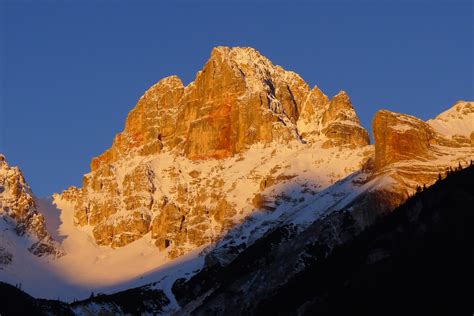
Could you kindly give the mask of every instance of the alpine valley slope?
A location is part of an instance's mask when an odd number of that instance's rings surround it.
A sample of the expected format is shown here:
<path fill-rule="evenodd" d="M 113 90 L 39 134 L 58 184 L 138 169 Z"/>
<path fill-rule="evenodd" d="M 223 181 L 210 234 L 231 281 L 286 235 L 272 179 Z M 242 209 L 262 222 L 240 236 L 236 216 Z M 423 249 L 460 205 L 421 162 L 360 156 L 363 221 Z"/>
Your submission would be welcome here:
<path fill-rule="evenodd" d="M 387 311 L 387 315 L 397 315 L 409 311 L 418 314 L 426 314 L 467 312 L 473 307 L 468 293 L 464 290 L 468 285 L 472 264 L 472 228 L 474 217 L 470 210 L 473 200 L 474 165 L 452 173 L 446 178 L 411 198 L 387 216 L 383 217 L 358 236 L 329 253 L 323 244 L 308 242 L 303 258 L 304 268 L 285 283 L 277 287 L 271 287 L 270 294 L 263 297 L 254 291 L 232 291 L 232 283 L 238 281 L 244 274 L 262 275 L 262 271 L 268 271 L 280 245 L 290 240 L 265 237 L 250 247 L 232 263 L 212 277 L 214 284 L 227 278 L 227 286 L 219 286 L 203 300 L 197 297 L 191 311 L 185 306 L 179 314 L 236 314 L 303 314 L 332 315 L 351 314 L 380 315 L 380 311 Z M 100 295 L 72 304 L 55 301 L 35 299 L 13 286 L 0 282 L 0 296 L 5 300 L 0 306 L 1 315 L 34 315 L 149 314 L 163 314 L 169 302 L 162 292 L 153 288 L 154 284 L 109 295 Z M 221 302 L 218 310 L 213 302 L 217 293 L 224 293 L 229 301 L 252 301 L 251 309 L 246 308 L 249 304 L 239 304 L 237 309 L 225 309 L 227 301 Z M 348 228 L 354 224 L 346 220 L 345 226 Z M 198 275 L 185 283 L 192 283 Z M 258 266 L 262 261 L 268 264 Z"/>
<path fill-rule="evenodd" d="M 221 282 L 212 277 L 212 271 L 219 275 L 248 249 L 273 236 L 282 240 L 272 273 L 265 272 L 259 280 L 242 279 L 241 289 L 250 288 L 265 297 L 265 283 L 269 290 L 301 270 L 306 243 L 317 241 L 330 249 L 352 238 L 380 214 L 391 211 L 413 193 L 418 185 L 430 185 L 448 168 L 467 164 L 474 156 L 474 103 L 461 101 L 434 119 L 425 122 L 411 116 L 382 110 L 376 114 L 372 126 L 375 143 L 370 146 L 368 134 L 361 126 L 347 94 L 342 92 L 330 99 L 316 87 L 312 89 L 296 74 L 274 65 L 254 49 L 217 47 L 194 81 L 185 87 L 176 75 L 163 79 L 147 91 L 127 117 L 124 131 L 116 136 L 110 149 L 92 160 L 90 173 L 84 175 L 82 188 L 72 187 L 53 198 L 56 208 L 43 201 L 40 210 L 49 218 L 59 219 L 59 226 L 46 223 L 52 234 L 56 233 L 65 255 L 57 259 L 36 257 L 30 254 L 22 257 L 23 266 L 13 255 L 0 273 L 0 279 L 12 283 L 22 282 L 24 289 L 34 296 L 69 300 L 85 298 L 92 291 L 111 292 L 147 284 L 146 288 L 164 293 L 166 305 L 157 307 L 158 312 L 193 311 L 197 300 L 209 297 Z M 80 307 L 83 313 L 108 307 L 99 305 Z M 344 224 L 348 217 L 354 224 L 349 228 Z M 250 302 L 240 301 L 242 310 Z M 289 256 L 288 248 L 298 255 Z M 223 301 L 215 298 L 216 305 Z"/>

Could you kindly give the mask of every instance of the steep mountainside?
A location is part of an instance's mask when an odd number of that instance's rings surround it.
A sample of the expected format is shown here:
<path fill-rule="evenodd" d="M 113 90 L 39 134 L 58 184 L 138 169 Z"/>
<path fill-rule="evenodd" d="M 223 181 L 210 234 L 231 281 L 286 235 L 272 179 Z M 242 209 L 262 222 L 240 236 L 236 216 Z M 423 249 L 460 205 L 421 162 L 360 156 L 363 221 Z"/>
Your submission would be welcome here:
<path fill-rule="evenodd" d="M 234 262 L 218 269 L 204 270 L 187 282 L 177 282 L 174 287 L 176 296 L 185 305 L 179 314 L 209 315 L 268 314 L 336 315 L 349 314 L 379 315 L 420 314 L 453 314 L 473 310 L 467 288 L 472 277 L 471 268 L 474 262 L 472 225 L 474 220 L 471 210 L 474 196 L 474 166 L 453 173 L 412 198 L 351 240 L 346 238 L 354 234 L 355 222 L 348 211 L 336 212 L 325 220 L 319 220 L 319 231 L 309 230 L 322 236 L 319 240 L 299 240 L 296 244 L 290 230 L 279 230 L 261 239 L 238 256 Z M 68 305 L 57 301 L 35 300 L 14 287 L 0 283 L 0 294 L 8 299 L 0 307 L 0 313 L 7 315 L 24 311 L 30 313 L 72 314 L 83 315 L 106 313 L 120 314 L 163 313 L 168 302 L 162 291 L 156 289 L 154 284 L 110 295 L 101 295 Z M 331 253 L 327 244 L 321 241 L 334 229 L 339 230 L 342 242 Z M 287 278 L 276 268 L 295 260 L 301 262 L 299 272 Z M 266 278 L 271 276 L 284 281 L 278 284 Z M 298 243 L 303 246 L 295 248 Z"/>
<path fill-rule="evenodd" d="M 330 100 L 316 86 L 312 91 L 298 75 L 276 66 L 253 49 L 218 47 L 212 51 L 209 61 L 186 88 L 176 76 L 165 78 L 149 89 L 128 116 L 124 131 L 115 138 L 112 147 L 91 162 L 91 172 L 84 176 L 82 189 L 70 188 L 59 197 L 74 205 L 76 225 L 92 227 L 94 239 L 99 245 L 124 246 L 150 233 L 159 249 L 167 251 L 170 257 L 176 257 L 192 249 L 216 240 L 254 210 L 272 208 L 262 192 L 273 185 L 305 187 L 307 191 L 316 191 L 359 169 L 371 153 L 368 134 L 361 126 L 347 95 L 343 91 Z M 265 192 L 271 195 L 286 194 L 281 192 Z"/>
<path fill-rule="evenodd" d="M 389 215 L 382 218 L 354 240 L 337 249 L 328 257 L 323 256 L 318 245 L 311 245 L 309 255 L 318 260 L 307 260 L 306 268 L 283 286 L 274 290 L 269 298 L 260 302 L 256 310 L 258 314 L 295 313 L 302 315 L 333 315 L 356 314 L 360 315 L 441 314 L 469 314 L 474 307 L 468 288 L 473 278 L 474 250 L 473 239 L 474 214 L 472 208 L 474 201 L 474 165 L 466 169 L 452 173 L 445 179 L 417 194 Z"/>
<path fill-rule="evenodd" d="M 0 234 L 0 268 L 11 263 L 17 248 L 21 243 L 21 247 L 26 246 L 31 253 L 39 257 L 48 255 L 59 256 L 63 254 L 59 246 L 51 237 L 46 228 L 44 216 L 38 212 L 36 202 L 30 189 L 18 167 L 10 167 L 7 163 L 4 156 L 0 154 L 0 225 L 1 229 Z"/>

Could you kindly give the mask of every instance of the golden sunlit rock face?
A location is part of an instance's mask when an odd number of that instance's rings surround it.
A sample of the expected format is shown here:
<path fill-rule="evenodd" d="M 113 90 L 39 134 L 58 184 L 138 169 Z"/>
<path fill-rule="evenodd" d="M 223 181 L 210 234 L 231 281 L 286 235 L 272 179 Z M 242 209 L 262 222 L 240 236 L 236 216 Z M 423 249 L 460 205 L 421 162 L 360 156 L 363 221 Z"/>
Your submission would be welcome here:
<path fill-rule="evenodd" d="M 110 149 L 92 160 L 90 173 L 84 176 L 82 189 L 71 188 L 62 193 L 62 198 L 75 204 L 75 224 L 80 225 L 92 225 L 95 241 L 100 245 L 123 246 L 150 232 L 157 245 L 161 249 L 186 243 L 199 246 L 214 240 L 218 234 L 208 234 L 209 227 L 216 224 L 225 230 L 233 225 L 229 219 L 237 213 L 235 206 L 226 200 L 226 193 L 221 191 L 222 183 L 214 179 L 201 184 L 198 174 L 193 197 L 188 191 L 188 184 L 176 184 L 174 201 L 164 197 L 159 200 L 154 199 L 160 184 L 153 180 L 155 176 L 150 165 L 131 162 L 144 157 L 154 157 L 166 153 L 196 161 L 220 160 L 245 152 L 252 144 L 276 142 L 285 145 L 292 141 L 303 143 L 321 140 L 324 148 L 339 147 L 361 148 L 369 144 L 368 133 L 361 126 L 348 97 L 343 91 L 331 100 L 316 87 L 312 90 L 298 74 L 274 65 L 253 48 L 239 48 L 217 47 L 212 50 L 210 58 L 191 84 L 185 87 L 177 75 L 164 78 L 145 92 L 128 116 L 123 131 L 116 136 Z M 117 166 L 129 163 L 134 166 L 125 175 L 120 173 Z M 171 179 L 174 171 L 178 180 L 180 170 L 170 171 Z M 179 251 L 170 250 L 170 255 L 180 255 Z"/>
<path fill-rule="evenodd" d="M 369 137 L 368 133 L 360 124 L 360 122 L 353 108 L 348 95 L 343 91 L 340 92 L 330 100 L 322 92 L 318 87 L 314 87 L 310 92 L 303 104 L 301 114 L 297 123 L 298 130 L 305 141 L 311 142 L 315 140 L 324 139 L 323 148 L 339 147 L 356 148 L 367 146 L 369 143 Z"/>
<path fill-rule="evenodd" d="M 413 116 L 381 110 L 376 113 L 372 123 L 375 150 L 375 154 L 373 166 L 375 174 L 390 173 L 393 178 L 398 181 L 400 187 L 409 187 L 413 188 L 419 185 L 432 185 L 440 176 L 444 176 L 448 167 L 456 166 L 460 163 L 467 165 L 474 156 L 474 144 L 469 140 L 472 134 L 470 131 L 474 129 L 474 103 L 461 101 L 435 119 L 425 122 Z M 445 124 L 452 124 L 446 128 Z M 404 197 L 408 196 L 406 191 Z"/>
<path fill-rule="evenodd" d="M 26 235 L 30 238 L 31 242 L 28 249 L 30 252 L 38 256 L 48 255 L 61 256 L 62 252 L 51 237 L 46 228 L 44 216 L 38 212 L 36 202 L 27 183 L 18 167 L 10 167 L 7 163 L 4 156 L 0 154 L 0 216 L 0 220 L 7 220 L 4 215 L 15 223 L 15 231 L 20 236 Z"/>
<path fill-rule="evenodd" d="M 431 127 L 423 121 L 415 117 L 383 110 L 377 112 L 373 120 L 372 126 L 374 138 L 375 150 L 375 168 L 379 169 L 391 163 L 405 160 L 416 159 L 424 159 L 426 160 L 430 158 L 430 146 L 436 144 L 435 133 Z"/>
<path fill-rule="evenodd" d="M 335 145 L 365 146 L 369 144 L 368 134 L 360 125 L 347 94 L 341 92 L 330 101 L 316 86 L 312 91 L 300 76 L 273 64 L 255 50 L 250 48 L 238 48 L 218 47 L 213 50 L 209 60 L 197 75 L 195 81 L 185 87 L 177 76 L 164 78 L 147 91 L 127 117 L 124 131 L 117 135 L 111 148 L 91 161 L 91 170 L 95 171 L 100 165 L 112 163 L 132 152 L 145 156 L 175 149 L 190 159 L 218 159 L 228 157 L 244 150 L 250 145 L 261 142 L 271 142 L 276 139 L 286 142 L 295 138 L 299 132 L 297 125 L 302 111 L 301 119 L 311 126 L 317 134 L 324 134 L 328 139 L 328 146 Z"/>

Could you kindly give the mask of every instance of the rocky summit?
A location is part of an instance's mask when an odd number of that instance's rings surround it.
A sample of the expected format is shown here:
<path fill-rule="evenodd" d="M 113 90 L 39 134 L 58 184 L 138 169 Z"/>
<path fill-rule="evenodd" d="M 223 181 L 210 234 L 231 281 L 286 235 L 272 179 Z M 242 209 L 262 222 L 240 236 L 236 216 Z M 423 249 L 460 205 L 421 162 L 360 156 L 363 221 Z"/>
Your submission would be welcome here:
<path fill-rule="evenodd" d="M 228 198 L 229 193 L 236 192 L 237 180 L 228 188 L 223 184 L 229 180 L 223 167 L 224 161 L 237 157 L 234 166 L 249 164 L 245 155 L 254 146 L 273 147 L 284 146 L 295 152 L 306 149 L 309 153 L 317 148 L 370 152 L 368 132 L 361 126 L 347 93 L 342 91 L 331 100 L 316 87 L 311 90 L 306 82 L 297 74 L 274 65 L 257 51 L 251 48 L 216 47 L 212 50 L 210 58 L 191 84 L 185 87 L 177 76 L 164 78 L 145 92 L 128 116 L 123 131 L 115 137 L 111 148 L 92 160 L 90 173 L 84 176 L 82 189 L 71 188 L 61 194 L 61 198 L 74 204 L 76 225 L 92 225 L 94 238 L 98 244 L 120 247 L 140 238 L 150 231 L 160 249 L 170 248 L 171 256 L 182 254 L 184 250 L 176 250 L 185 245 L 199 246 L 213 240 L 237 222 L 234 216 L 248 212 Z M 266 157 L 255 155 L 250 162 L 253 166 L 240 175 L 244 180 L 252 178 L 260 184 L 256 188 L 246 187 L 247 206 L 261 207 L 264 200 L 260 191 L 277 182 L 286 181 L 296 175 L 278 171 L 289 167 L 276 163 L 270 166 L 272 174 L 258 174 L 258 167 Z M 343 176 L 356 169 L 367 157 L 362 153 L 359 159 L 336 177 Z M 182 159 L 188 170 L 177 167 L 177 159 Z M 169 159 L 175 162 L 167 168 L 163 167 Z M 269 155 L 278 158 L 282 153 L 275 151 Z"/>
<path fill-rule="evenodd" d="M 0 269 L 5 265 L 10 263 L 12 259 L 12 254 L 16 250 L 11 248 L 13 245 L 9 242 L 12 235 L 24 238 L 24 242 L 27 246 L 29 251 L 36 256 L 50 256 L 56 257 L 64 255 L 58 244 L 52 238 L 46 228 L 44 215 L 37 211 L 37 203 L 19 168 L 8 165 L 4 156 L 0 154 L 0 219 L 2 231 L 0 233 L 1 240 L 4 241 L 0 245 Z"/>

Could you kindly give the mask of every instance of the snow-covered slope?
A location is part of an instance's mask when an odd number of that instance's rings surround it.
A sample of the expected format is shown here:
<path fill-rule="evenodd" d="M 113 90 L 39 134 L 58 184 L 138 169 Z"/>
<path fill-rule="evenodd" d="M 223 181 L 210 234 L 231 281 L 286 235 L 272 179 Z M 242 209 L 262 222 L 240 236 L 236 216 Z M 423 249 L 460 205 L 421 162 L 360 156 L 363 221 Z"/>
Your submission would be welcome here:
<path fill-rule="evenodd" d="M 427 123 L 432 127 L 438 132 L 445 135 L 451 136 L 458 135 L 463 136 L 469 139 L 474 129 L 474 102 L 458 101 L 455 105 L 438 115 L 436 118 L 428 120 Z"/>
<path fill-rule="evenodd" d="M 161 191 L 173 198 L 173 193 L 167 191 L 175 185 L 166 176 L 166 171 L 172 167 L 180 169 L 184 175 L 181 181 L 191 183 L 188 173 L 193 170 L 198 170 L 200 174 L 199 182 L 204 183 L 212 179 L 223 182 L 224 190 L 229 193 L 229 197 L 243 210 L 233 218 L 236 224 L 241 223 L 246 226 L 257 221 L 277 222 L 291 216 L 296 207 L 309 203 L 317 197 L 320 192 L 341 178 L 359 169 L 372 152 L 370 147 L 347 153 L 332 149 L 320 149 L 316 143 L 313 150 L 308 150 L 302 143 L 295 142 L 292 149 L 256 146 L 243 155 L 220 161 L 198 163 L 165 155 L 148 162 L 154 169 L 155 174 L 160 175 Z M 75 226 L 73 217 L 74 209 L 70 203 L 57 196 L 55 202 L 60 210 L 51 205 L 51 201 L 40 200 L 41 211 L 45 216 L 49 223 L 59 223 L 57 227 L 51 226 L 50 229 L 61 243 L 66 255 L 47 264 L 41 261 L 36 260 L 30 264 L 38 271 L 42 269 L 43 273 L 33 275 L 18 265 L 5 273 L 16 276 L 5 280 L 21 282 L 25 290 L 35 296 L 54 298 L 58 295 L 67 300 L 87 297 L 91 291 L 98 292 L 119 290 L 157 280 L 169 273 L 169 269 L 176 269 L 191 274 L 202 265 L 204 258 L 197 255 L 208 243 L 199 248 L 191 247 L 185 250 L 191 254 L 171 261 L 166 251 L 158 251 L 151 236 L 151 232 L 139 240 L 117 249 L 96 245 L 91 235 L 91 228 Z M 258 190 L 266 180 L 266 186 L 262 192 L 262 199 L 256 207 L 252 206 L 253 191 Z M 306 221 L 294 214 L 295 220 L 308 222 L 320 215 L 316 213 L 308 216 Z M 165 293 L 169 293 L 172 281 L 166 289 Z M 324 210 L 326 204 L 322 204 L 320 213 Z M 188 190 L 188 194 L 193 194 L 193 190 Z M 210 224 L 209 230 L 216 228 Z M 271 169 L 279 171 L 272 174 Z M 56 280 L 48 283 L 47 279 Z M 67 284 L 74 284 L 70 289 Z M 260 229 L 261 235 L 266 231 Z M 268 229 L 272 225 L 263 226 Z M 174 278 L 182 276 L 178 273 Z"/>
<path fill-rule="evenodd" d="M 0 220 L 2 227 L 0 231 L 0 251 L 5 253 L 2 257 L 9 258 L 17 250 L 16 243 L 20 243 L 22 248 L 27 249 L 30 254 L 38 257 L 45 256 L 51 256 L 55 257 L 63 254 L 56 242 L 54 242 L 46 228 L 43 215 L 37 211 L 37 204 L 30 189 L 18 167 L 10 167 L 7 163 L 4 156 L 0 154 Z M 4 261 L 5 265 L 6 264 L 11 259 Z M 0 269 L 3 267 L 0 262 Z"/>

